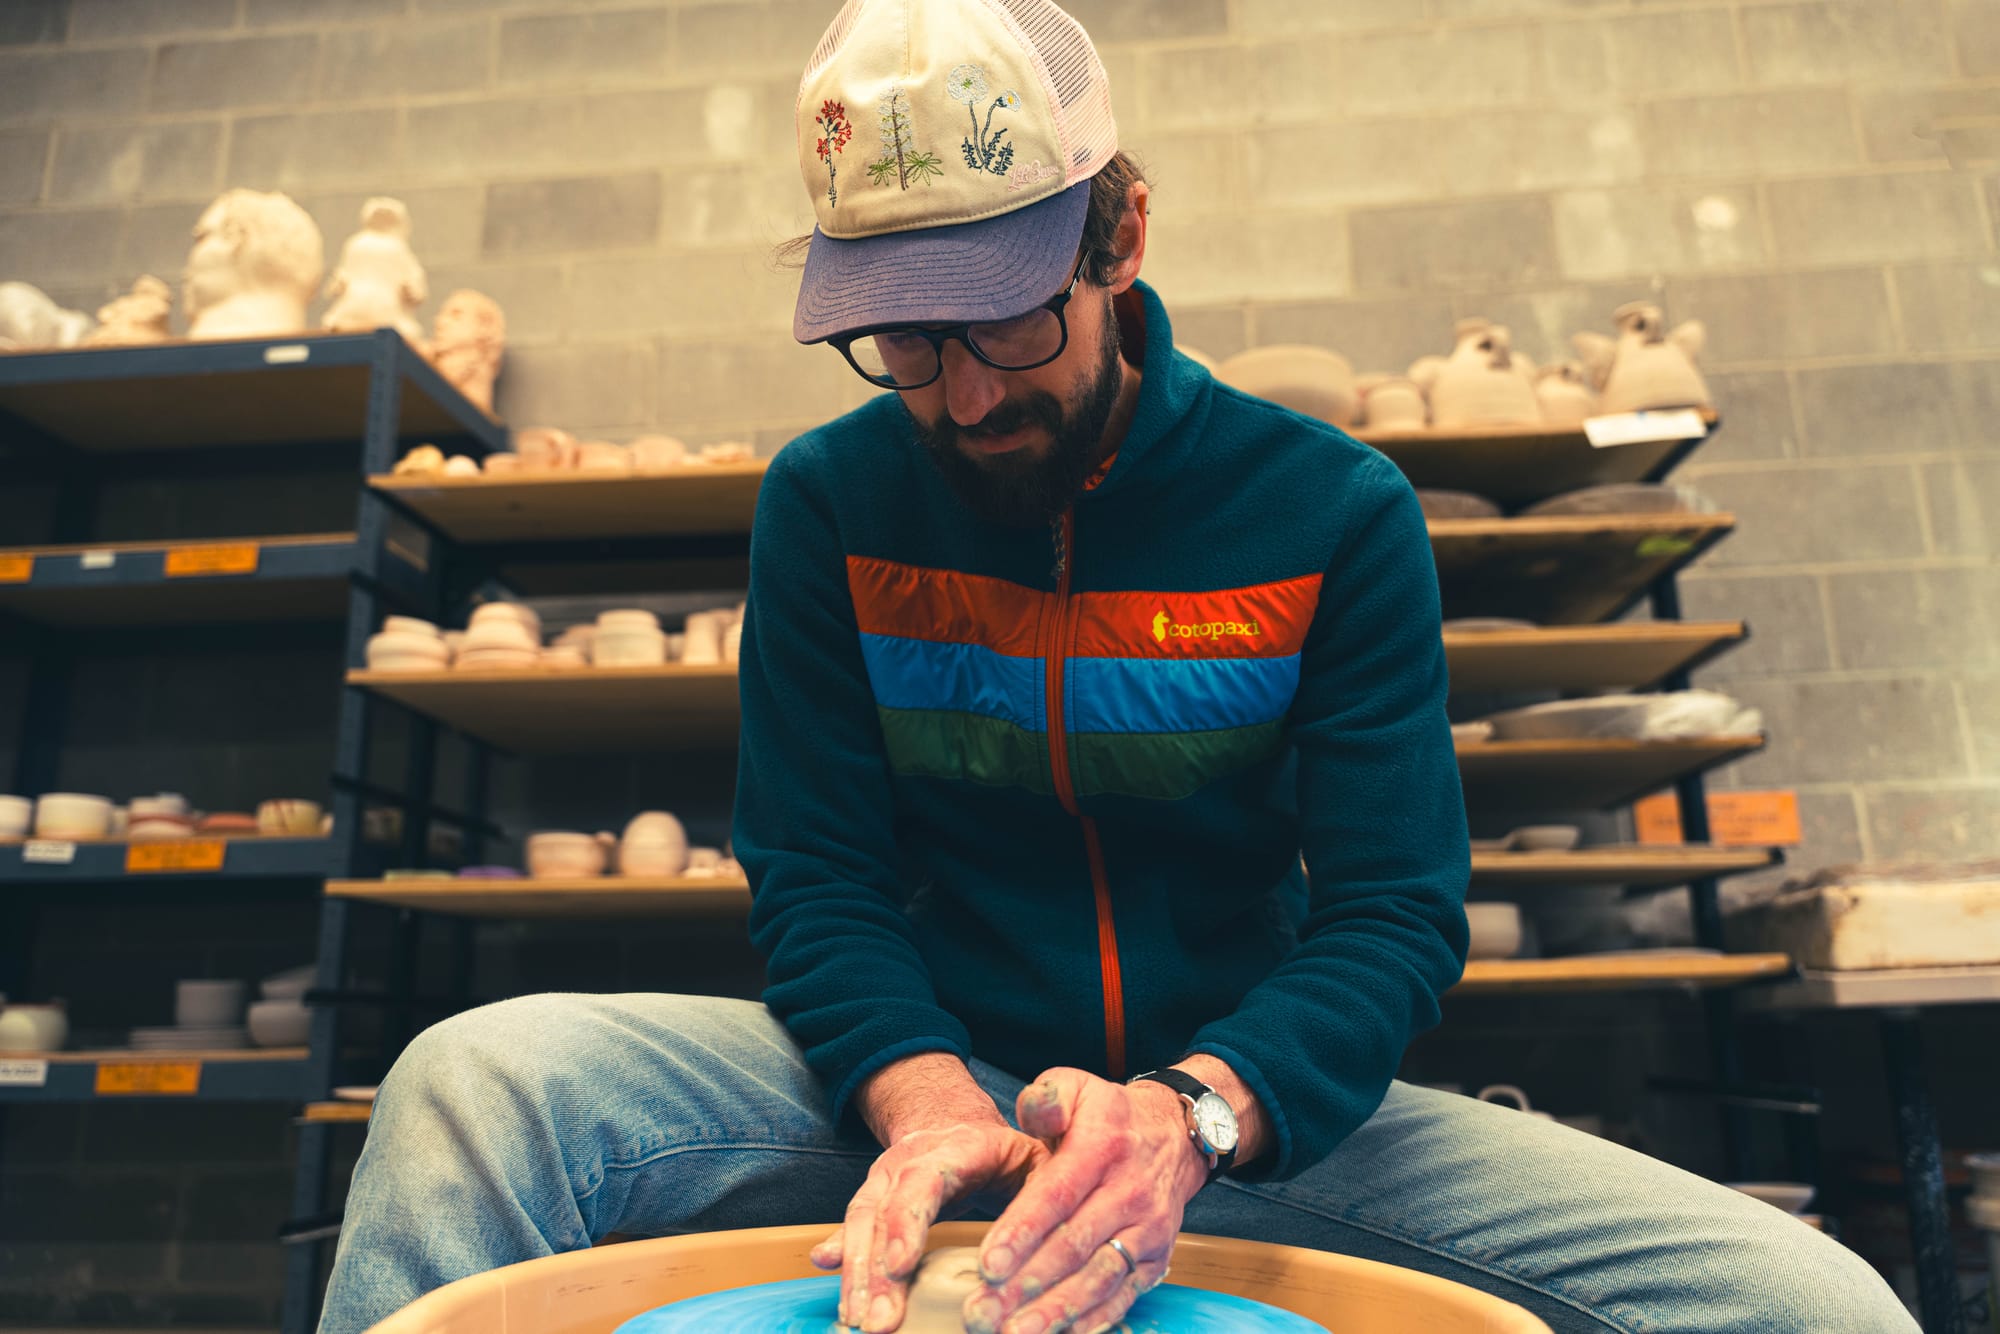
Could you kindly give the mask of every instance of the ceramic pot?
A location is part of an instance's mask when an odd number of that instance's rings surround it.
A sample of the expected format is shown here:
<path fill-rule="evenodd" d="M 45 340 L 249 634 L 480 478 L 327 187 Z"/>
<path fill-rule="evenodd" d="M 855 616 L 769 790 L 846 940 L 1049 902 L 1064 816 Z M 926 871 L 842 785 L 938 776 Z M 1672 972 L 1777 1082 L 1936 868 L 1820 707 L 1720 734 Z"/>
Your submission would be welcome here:
<path fill-rule="evenodd" d="M 292 1047 L 307 1045 L 312 1014 L 300 999 L 292 998 L 262 1000 L 248 1005 L 246 1019 L 251 1041 L 259 1047 Z"/>
<path fill-rule="evenodd" d="M 467 632 L 459 650 L 460 655 L 484 649 L 534 650 L 541 646 L 539 635 L 517 622 L 504 618 L 493 618 L 482 622 L 475 622 Z"/>
<path fill-rule="evenodd" d="M 441 637 L 404 632 L 386 632 L 369 637 L 366 647 L 366 656 L 370 667 L 380 669 L 385 659 L 416 660 L 441 668 L 449 662 L 450 652 Z"/>
<path fill-rule="evenodd" d="M 396 615 L 391 615 L 384 618 L 381 630 L 383 634 L 408 634 L 417 635 L 441 642 L 441 628 L 435 624 L 419 618 Z"/>
<path fill-rule="evenodd" d="M 615 609 L 602 612 L 597 618 L 595 628 L 599 631 L 638 631 L 655 632 L 661 629 L 658 617 L 653 611 L 642 609 Z"/>
<path fill-rule="evenodd" d="M 495 647 L 491 648 L 469 648 L 457 656 L 452 663 L 452 670 L 463 672 L 522 670 L 540 666 L 541 650 L 532 648 Z"/>
<path fill-rule="evenodd" d="M 710 847 L 695 847 L 690 849 L 688 860 L 688 872 L 696 874 L 715 874 L 724 859 L 721 849 Z"/>
<path fill-rule="evenodd" d="M 1216 370 L 1215 377 L 1243 391 L 1276 402 L 1295 411 L 1343 427 L 1354 424 L 1359 405 L 1352 366 L 1345 358 L 1330 350 L 1308 345 L 1284 344 L 1254 348 L 1225 359 Z"/>
<path fill-rule="evenodd" d="M 52 793 L 41 796 L 36 802 L 34 829 L 38 837 L 59 839 L 104 837 L 111 832 L 113 803 L 107 798 L 90 794 Z"/>
<path fill-rule="evenodd" d="M 1519 906 L 1513 903 L 1467 903 L 1465 907 L 1470 935 L 1468 959 L 1496 959 L 1509 958 L 1519 953 L 1522 945 L 1522 920 Z"/>
<path fill-rule="evenodd" d="M 1599 334 L 1578 334 L 1571 341 L 1594 371 L 1601 372 L 1602 395 L 1599 410 L 1606 414 L 1685 407 L 1708 408 L 1712 403 L 1710 392 L 1694 361 L 1705 341 L 1705 327 L 1698 321 L 1687 321 L 1668 333 L 1660 307 L 1642 300 L 1619 307 L 1613 314 L 1620 331 L 1614 345 Z"/>
<path fill-rule="evenodd" d="M 0 838 L 16 838 L 25 836 L 33 825 L 34 803 L 26 797 L 9 794 L 0 794 Z"/>
<path fill-rule="evenodd" d="M 577 467 L 579 471 L 619 473 L 631 472 L 634 468 L 634 460 L 630 451 L 623 445 L 602 441 L 582 442 L 578 447 Z"/>
<path fill-rule="evenodd" d="M 743 623 L 739 620 L 730 624 L 723 637 L 723 658 L 726 664 L 737 664 L 740 659 L 740 649 L 743 632 Z"/>
<path fill-rule="evenodd" d="M 730 615 L 726 612 L 701 612 L 688 615 L 684 628 L 685 641 L 679 660 L 686 665 L 718 665 L 724 662 L 723 636 L 730 622 Z"/>
<path fill-rule="evenodd" d="M 566 831 L 544 831 L 530 835 L 526 847 L 527 869 L 532 876 L 550 878 L 595 876 L 603 873 L 616 842 L 609 833 L 588 834 Z"/>
<path fill-rule="evenodd" d="M 620 843 L 618 866 L 621 875 L 673 876 L 681 873 L 688 863 L 689 845 L 685 828 L 672 813 L 655 811 L 638 814 L 627 825 Z"/>
<path fill-rule="evenodd" d="M 318 834 L 323 811 L 319 803 L 302 799 L 272 799 L 260 803 L 256 813 L 259 832 L 268 836 L 312 837 Z"/>
<path fill-rule="evenodd" d="M 482 604 L 473 610 L 468 622 L 468 632 L 488 624 L 512 622 L 528 632 L 539 641 L 541 630 L 541 618 L 534 609 L 523 604 L 508 602 L 491 602 Z"/>
<path fill-rule="evenodd" d="M 652 666 L 667 662 L 667 636 L 657 631 L 622 631 L 618 632 L 601 632 L 593 638 L 591 645 L 591 659 L 594 665 L 600 667 Z"/>
<path fill-rule="evenodd" d="M 483 473 L 488 476 L 517 475 L 521 470 L 521 461 L 518 454 L 503 451 L 487 455 L 482 462 L 481 467 Z"/>
<path fill-rule="evenodd" d="M 44 1004 L 10 1004 L 0 1007 L 0 1052 L 43 1052 L 60 1050 L 67 1040 L 69 1028 L 64 1002 L 57 1001 Z"/>
<path fill-rule="evenodd" d="M 1515 364 L 1508 329 L 1479 318 L 1458 321 L 1456 347 L 1429 391 L 1433 422 L 1440 428 L 1458 428 L 1485 425 L 1540 423 L 1541 410 L 1532 384 Z"/>
<path fill-rule="evenodd" d="M 660 435 L 642 436 L 632 441 L 629 448 L 634 468 L 640 472 L 663 472 L 685 466 L 689 459 L 686 445 L 676 438 Z"/>
<path fill-rule="evenodd" d="M 186 797 L 177 793 L 160 793 L 152 796 L 132 798 L 127 805 L 130 818 L 135 821 L 155 816 L 186 817 L 190 812 L 190 805 Z"/>
<path fill-rule="evenodd" d="M 1422 389 L 1412 380 L 1398 377 L 1386 379 L 1368 392 L 1364 401 L 1367 428 L 1371 430 L 1421 430 L 1428 422 L 1428 408 Z"/>
<path fill-rule="evenodd" d="M 468 456 L 455 455 L 448 458 L 442 470 L 443 475 L 453 477 L 474 477 L 480 475 L 480 467 L 477 461 Z"/>
<path fill-rule="evenodd" d="M 242 1021 L 247 987 L 242 980 L 184 980 L 176 983 L 174 1016 L 176 1025 L 183 1027 L 209 1027 L 224 1028 L 236 1026 Z"/>
<path fill-rule="evenodd" d="M 1543 368 L 1536 381 L 1536 397 L 1541 407 L 1544 421 L 1550 426 L 1577 429 L 1597 411 L 1597 396 L 1587 381 L 1583 367 L 1574 361 Z"/>

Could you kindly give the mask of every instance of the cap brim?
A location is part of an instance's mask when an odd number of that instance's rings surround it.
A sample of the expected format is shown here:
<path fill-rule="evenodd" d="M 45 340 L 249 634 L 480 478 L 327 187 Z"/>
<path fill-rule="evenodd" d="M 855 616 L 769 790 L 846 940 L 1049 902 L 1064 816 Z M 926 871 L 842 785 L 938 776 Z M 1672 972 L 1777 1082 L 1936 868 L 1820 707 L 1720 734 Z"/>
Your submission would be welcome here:
<path fill-rule="evenodd" d="M 814 343 L 845 332 L 897 323 L 986 321 L 1016 317 L 1050 298 L 1066 283 L 1075 264 L 1089 202 L 1090 184 L 1087 180 L 1027 207 L 977 221 L 850 240 L 834 239 L 814 230 L 795 311 L 794 332 L 799 343 Z"/>

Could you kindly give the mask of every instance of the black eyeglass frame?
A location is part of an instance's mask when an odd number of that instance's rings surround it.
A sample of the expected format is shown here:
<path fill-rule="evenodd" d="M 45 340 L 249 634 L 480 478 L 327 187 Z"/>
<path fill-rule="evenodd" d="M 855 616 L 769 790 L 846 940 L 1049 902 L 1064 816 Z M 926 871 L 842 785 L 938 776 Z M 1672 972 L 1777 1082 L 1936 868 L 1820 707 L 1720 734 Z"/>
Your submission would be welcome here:
<path fill-rule="evenodd" d="M 944 344 L 949 341 L 958 341 L 981 363 L 1000 371 L 1027 371 L 1047 365 L 1060 358 L 1067 349 L 1068 329 L 1064 311 L 1081 279 L 1090 253 L 1087 249 L 1081 252 L 1067 285 L 1048 300 L 1030 310 L 1004 320 L 973 321 L 935 328 L 900 323 L 877 325 L 829 337 L 826 341 L 840 352 L 851 368 L 872 387 L 902 392 L 925 388 L 943 375 Z M 1056 315 L 1061 336 L 1056 350 L 1047 357 L 1025 365 L 1005 366 L 984 354 L 969 336 L 971 328 L 981 325 L 1004 324 L 1046 310 Z M 853 356 L 850 346 L 859 340 L 887 333 L 919 336 L 932 345 L 937 366 L 935 374 L 920 383 L 906 385 L 888 382 L 866 371 Z"/>

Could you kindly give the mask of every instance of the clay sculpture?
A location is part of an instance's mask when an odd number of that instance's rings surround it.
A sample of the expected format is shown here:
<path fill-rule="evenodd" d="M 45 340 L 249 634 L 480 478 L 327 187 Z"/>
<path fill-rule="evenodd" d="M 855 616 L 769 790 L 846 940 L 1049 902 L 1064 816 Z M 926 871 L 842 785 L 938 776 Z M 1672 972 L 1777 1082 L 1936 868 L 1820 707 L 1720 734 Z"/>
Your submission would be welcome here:
<path fill-rule="evenodd" d="M 91 318 L 82 312 L 63 308 L 38 288 L 26 282 L 0 282 L 0 350 L 20 350 L 75 347 L 91 327 Z"/>
<path fill-rule="evenodd" d="M 1532 384 L 1514 363 L 1508 328 L 1476 317 L 1457 321 L 1455 349 L 1437 376 L 1429 394 L 1435 425 L 1450 428 L 1490 425 L 1539 423 L 1542 413 Z"/>
<path fill-rule="evenodd" d="M 305 210 L 283 193 L 232 189 L 220 196 L 199 218 L 183 278 L 182 297 L 191 339 L 252 338 L 296 334 L 307 330 L 306 308 L 323 274 L 323 244 L 319 230 Z"/>
<path fill-rule="evenodd" d="M 1599 411 L 1608 414 L 1685 407 L 1707 408 L 1713 404 L 1708 387 L 1694 363 L 1705 341 L 1705 327 L 1698 321 L 1687 321 L 1667 333 L 1661 308 L 1651 302 L 1637 301 L 1619 307 L 1613 315 L 1620 331 L 1616 341 L 1588 331 L 1571 338 L 1601 396 Z"/>
<path fill-rule="evenodd" d="M 386 326 L 395 328 L 414 347 L 422 344 L 422 330 L 410 313 L 429 296 L 425 273 L 410 246 L 411 221 L 406 205 L 391 197 L 373 197 L 364 202 L 360 213 L 361 229 L 348 238 L 343 247 L 340 263 L 328 281 L 325 294 L 333 302 L 322 318 L 323 327 L 333 332 L 365 332 Z"/>
<path fill-rule="evenodd" d="M 428 354 L 441 375 L 469 400 L 487 412 L 492 412 L 494 386 L 502 361 L 506 338 L 506 324 L 502 308 L 491 298 L 475 290 L 461 289 L 450 294 L 436 316 L 433 342 Z"/>
<path fill-rule="evenodd" d="M 99 326 L 83 338 L 82 346 L 128 346 L 162 342 L 170 337 L 169 320 L 172 308 L 172 292 L 166 283 L 151 275 L 144 275 L 135 282 L 130 292 L 107 303 L 97 311 Z"/>

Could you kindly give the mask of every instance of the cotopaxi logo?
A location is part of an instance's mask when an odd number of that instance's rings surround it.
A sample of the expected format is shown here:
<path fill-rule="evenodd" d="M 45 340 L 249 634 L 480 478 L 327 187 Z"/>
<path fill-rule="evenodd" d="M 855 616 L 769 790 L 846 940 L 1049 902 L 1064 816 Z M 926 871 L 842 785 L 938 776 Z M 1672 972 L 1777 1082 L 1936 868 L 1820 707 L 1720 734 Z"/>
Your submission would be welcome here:
<path fill-rule="evenodd" d="M 1262 633 L 1258 621 L 1217 620 L 1188 623 L 1178 623 L 1171 620 L 1165 610 L 1160 610 L 1151 624 L 1157 642 L 1165 642 L 1168 638 L 1218 640 L 1223 637 L 1259 637 Z"/>

